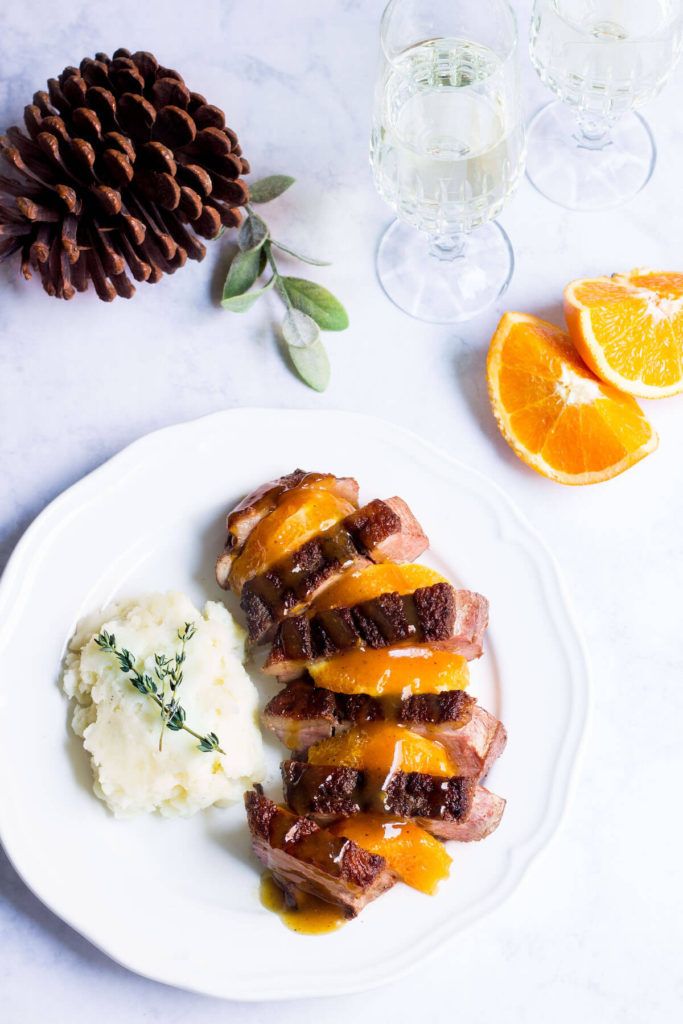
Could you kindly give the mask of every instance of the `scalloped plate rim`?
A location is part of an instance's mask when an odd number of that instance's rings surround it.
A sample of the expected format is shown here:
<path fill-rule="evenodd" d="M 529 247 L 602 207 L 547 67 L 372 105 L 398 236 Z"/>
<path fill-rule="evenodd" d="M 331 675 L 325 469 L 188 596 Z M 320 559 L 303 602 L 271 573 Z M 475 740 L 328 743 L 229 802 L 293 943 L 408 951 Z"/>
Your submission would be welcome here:
<path fill-rule="evenodd" d="M 545 813 L 538 829 L 508 853 L 505 874 L 484 900 L 470 908 L 456 925 L 445 925 L 413 944 L 402 960 L 379 971 L 375 963 L 368 971 L 378 977 L 358 976 L 341 984 L 317 974 L 323 983 L 304 993 L 299 987 L 281 983 L 263 991 L 261 978 L 258 995 L 250 987 L 227 995 L 223 987 L 175 980 L 171 971 L 133 961 L 62 904 L 48 886 L 22 872 L 21 858 L 7 833 L 0 793 L 0 842 L 18 875 L 34 895 L 50 910 L 112 960 L 132 972 L 161 983 L 220 998 L 255 1002 L 355 993 L 395 981 L 444 948 L 444 944 L 499 907 L 517 889 L 529 869 L 559 829 L 571 799 L 590 712 L 591 675 L 586 647 L 555 557 L 519 507 L 494 480 L 412 431 L 381 417 L 341 410 L 284 409 L 240 406 L 162 427 L 138 438 L 59 494 L 38 514 L 19 539 L 0 578 L 0 653 L 10 631 L 13 614 L 20 614 L 21 574 L 33 561 L 42 540 L 48 539 L 53 519 L 60 521 L 62 510 L 78 513 L 87 503 L 90 490 L 106 478 L 118 479 L 137 464 L 139 457 L 173 434 L 201 428 L 215 420 L 253 416 L 313 416 L 322 418 L 361 421 L 392 432 L 392 441 L 412 445 L 475 482 L 483 499 L 495 509 L 497 527 L 503 534 L 511 520 L 516 528 L 514 542 L 521 543 L 539 573 L 544 593 L 554 589 L 554 601 L 549 605 L 560 632 L 564 653 L 571 668 L 571 712 L 555 762 L 553 779 L 548 791 Z M 504 506 L 507 516 L 501 518 L 496 502 Z M 569 647 L 568 634 L 572 634 L 575 648 Z M 561 608 L 564 619 L 556 614 Z"/>

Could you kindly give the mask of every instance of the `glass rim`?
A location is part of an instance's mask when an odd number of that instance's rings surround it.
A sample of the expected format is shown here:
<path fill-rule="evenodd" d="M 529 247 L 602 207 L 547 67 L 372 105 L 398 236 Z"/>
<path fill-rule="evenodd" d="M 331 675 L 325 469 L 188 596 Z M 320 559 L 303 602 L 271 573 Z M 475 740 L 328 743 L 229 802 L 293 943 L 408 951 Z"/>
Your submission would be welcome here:
<path fill-rule="evenodd" d="M 394 58 L 388 54 L 386 43 L 386 28 L 390 11 L 399 0 L 389 0 L 382 14 L 380 21 L 380 44 L 382 55 L 386 62 L 394 68 L 398 68 L 399 58 L 411 49 L 430 40 L 418 40 L 401 50 Z M 496 70 L 496 74 L 510 61 L 515 59 L 519 42 L 519 31 L 516 14 L 510 0 L 499 0 L 500 5 L 507 10 L 510 18 L 512 29 L 510 41 L 504 55 L 500 55 L 500 65 Z"/>
<path fill-rule="evenodd" d="M 534 0 L 532 12 L 532 18 L 535 16 L 542 2 L 544 6 L 551 7 L 558 19 L 569 28 L 584 38 L 589 35 L 588 30 L 579 26 L 576 22 L 572 21 L 568 16 L 560 11 L 556 0 Z M 629 42 L 644 42 L 654 39 L 671 28 L 678 20 L 680 21 L 683 15 L 683 11 L 679 1 L 679 7 L 677 13 L 674 9 L 668 22 L 654 33 L 650 34 L 640 34 L 637 36 L 629 37 Z"/>

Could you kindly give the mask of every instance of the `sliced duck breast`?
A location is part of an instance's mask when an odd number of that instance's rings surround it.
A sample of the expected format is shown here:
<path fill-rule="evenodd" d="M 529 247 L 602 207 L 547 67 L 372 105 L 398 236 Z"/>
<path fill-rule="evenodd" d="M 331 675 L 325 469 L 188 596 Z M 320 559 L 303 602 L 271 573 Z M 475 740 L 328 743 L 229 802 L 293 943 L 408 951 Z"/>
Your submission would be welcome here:
<path fill-rule="evenodd" d="M 396 878 L 384 858 L 366 851 L 350 840 L 333 835 L 309 818 L 297 816 L 267 798 L 256 789 L 245 793 L 245 804 L 254 853 L 265 866 L 270 869 L 280 885 L 296 899 L 296 891 L 301 890 L 342 908 L 348 917 L 354 917 L 372 900 L 394 885 Z"/>
<path fill-rule="evenodd" d="M 329 529 L 308 540 L 301 546 L 269 566 L 267 570 L 247 580 L 241 591 L 241 606 L 246 616 L 249 638 L 252 643 L 264 643 L 271 640 L 279 623 L 287 616 L 300 613 L 327 587 L 349 570 L 361 568 L 370 562 L 408 562 L 418 557 L 428 547 L 428 540 L 407 505 L 398 496 L 385 501 L 378 499 L 355 511 Z"/>
<path fill-rule="evenodd" d="M 469 659 L 477 658 L 482 654 L 483 636 L 488 624 L 488 603 L 484 597 L 471 591 L 457 590 L 447 583 L 439 582 L 407 594 L 387 593 L 352 606 L 329 608 L 285 619 L 278 627 L 264 671 L 285 681 L 299 677 L 309 664 L 357 647 L 381 648 L 398 644 L 425 643 L 460 654 Z"/>

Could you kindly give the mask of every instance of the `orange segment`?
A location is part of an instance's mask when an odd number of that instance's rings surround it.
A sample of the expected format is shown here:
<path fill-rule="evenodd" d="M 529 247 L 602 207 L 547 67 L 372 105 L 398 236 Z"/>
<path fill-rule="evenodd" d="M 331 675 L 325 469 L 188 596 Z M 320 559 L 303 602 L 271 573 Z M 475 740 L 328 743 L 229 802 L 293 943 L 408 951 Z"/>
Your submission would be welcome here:
<path fill-rule="evenodd" d="M 349 572 L 345 574 L 324 590 L 315 603 L 316 610 L 323 610 L 351 605 L 372 599 L 384 593 L 393 592 L 403 595 L 411 593 L 416 589 L 445 581 L 444 577 L 432 569 L 419 564 L 397 565 L 390 563 L 384 563 Z"/>
<path fill-rule="evenodd" d="M 452 763 L 442 745 L 418 735 L 401 726 L 380 721 L 354 727 L 345 733 L 320 741 L 309 748 L 308 759 L 311 764 L 340 766 L 358 769 L 389 771 L 418 772 L 445 777 L 450 777 L 457 774 L 457 766 Z"/>
<path fill-rule="evenodd" d="M 490 344 L 487 365 L 489 393 L 493 411 L 504 438 L 523 461 L 539 473 L 564 484 L 586 484 L 599 482 L 617 475 L 655 449 L 658 442 L 657 436 L 633 398 L 600 381 L 581 361 L 567 334 L 556 327 L 533 316 L 519 313 L 505 313 Z"/>
<path fill-rule="evenodd" d="M 374 697 L 389 695 L 406 697 L 412 694 L 440 692 L 467 688 L 469 680 L 468 662 L 461 656 L 447 651 L 435 650 L 429 645 L 417 645 L 380 649 L 356 649 L 340 655 L 330 660 L 310 665 L 308 670 L 317 686 L 343 694 L 368 694 Z"/>
<path fill-rule="evenodd" d="M 331 826 L 330 832 L 353 841 L 369 852 L 384 857 L 390 867 L 403 882 L 421 892 L 431 895 L 435 892 L 439 882 L 448 876 L 452 861 L 443 844 L 414 823 L 379 815 L 359 814 Z"/>
<path fill-rule="evenodd" d="M 571 337 L 582 357 L 597 376 L 628 394 L 652 398 L 665 397 L 683 391 L 683 274 L 641 270 L 634 270 L 630 274 L 573 281 L 565 290 L 565 313 Z"/>
<path fill-rule="evenodd" d="M 351 503 L 327 490 L 305 489 L 296 489 L 284 495 L 277 507 L 256 526 L 250 534 L 242 552 L 234 562 L 230 576 L 231 586 L 239 593 L 247 580 L 264 571 L 278 560 L 296 549 L 321 532 L 330 528 L 355 510 Z"/>

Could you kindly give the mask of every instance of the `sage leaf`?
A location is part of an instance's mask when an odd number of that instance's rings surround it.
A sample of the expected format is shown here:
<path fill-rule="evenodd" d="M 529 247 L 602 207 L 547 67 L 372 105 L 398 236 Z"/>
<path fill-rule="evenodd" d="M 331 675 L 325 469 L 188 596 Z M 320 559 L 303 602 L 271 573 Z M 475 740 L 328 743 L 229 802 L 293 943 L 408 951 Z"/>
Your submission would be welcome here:
<path fill-rule="evenodd" d="M 315 266 L 323 267 L 332 265 L 327 261 L 319 260 L 315 258 L 304 255 L 296 251 L 284 244 L 273 239 L 271 239 L 272 244 L 282 251 L 304 263 Z"/>
<path fill-rule="evenodd" d="M 310 346 L 320 339 L 320 330 L 317 324 L 311 317 L 297 309 L 291 309 L 286 312 L 283 320 L 282 331 L 285 342 L 291 347 L 304 348 Z"/>
<path fill-rule="evenodd" d="M 263 250 L 249 250 L 237 253 L 232 262 L 225 281 L 222 298 L 226 299 L 241 295 L 248 291 L 252 286 L 261 272 L 261 261 L 260 257 Z"/>
<path fill-rule="evenodd" d="M 242 313 L 248 311 L 261 296 L 273 287 L 275 279 L 271 278 L 265 286 L 247 291 L 246 293 L 224 298 L 221 302 L 222 307 L 233 312 Z"/>
<path fill-rule="evenodd" d="M 304 347 L 289 346 L 288 351 L 293 364 L 298 374 L 307 385 L 318 392 L 324 391 L 329 384 L 331 372 L 327 353 L 321 341 L 318 340 Z"/>
<path fill-rule="evenodd" d="M 320 285 L 304 279 L 293 277 L 282 277 L 281 281 L 292 305 L 314 319 L 321 329 L 337 331 L 346 329 L 349 324 L 348 314 L 339 300 L 326 289 Z"/>
<path fill-rule="evenodd" d="M 266 224 L 257 214 L 250 213 L 243 222 L 239 229 L 237 239 L 239 247 L 241 251 L 255 251 L 260 249 L 268 237 L 269 232 Z"/>
<path fill-rule="evenodd" d="M 258 204 L 269 202 L 278 197 L 294 184 L 295 180 L 292 176 L 278 174 L 264 178 L 250 185 L 250 202 Z"/>

